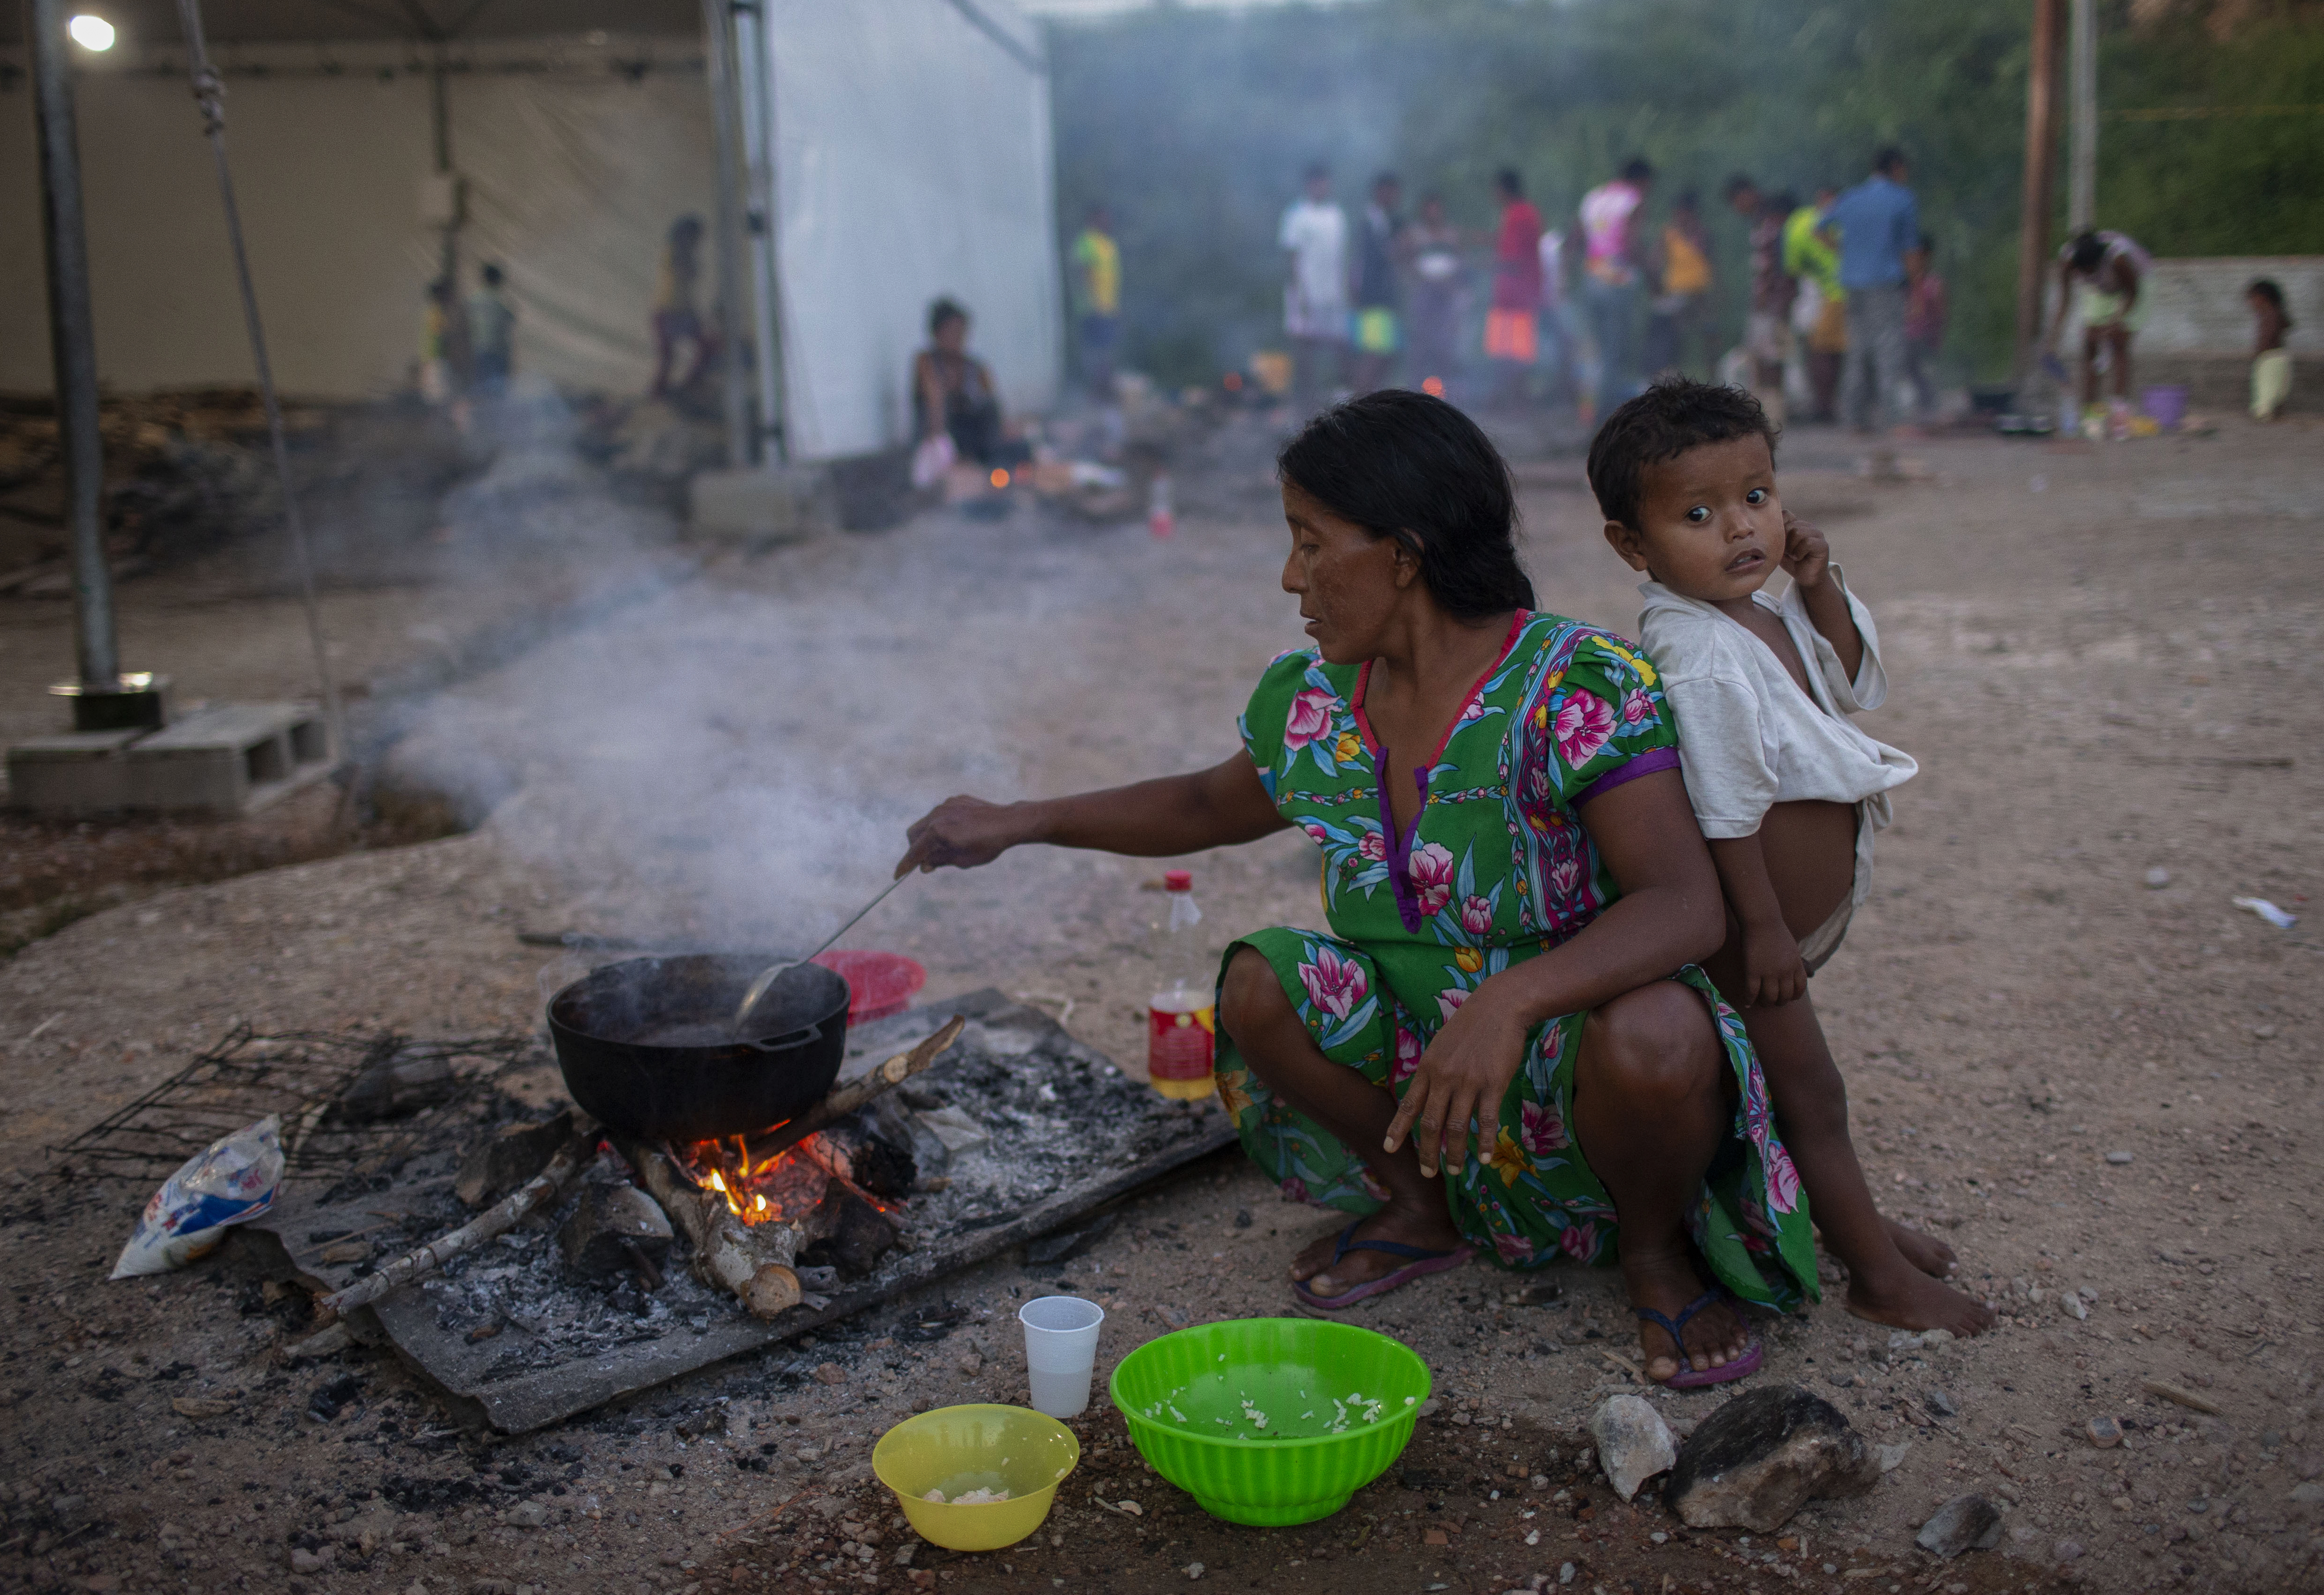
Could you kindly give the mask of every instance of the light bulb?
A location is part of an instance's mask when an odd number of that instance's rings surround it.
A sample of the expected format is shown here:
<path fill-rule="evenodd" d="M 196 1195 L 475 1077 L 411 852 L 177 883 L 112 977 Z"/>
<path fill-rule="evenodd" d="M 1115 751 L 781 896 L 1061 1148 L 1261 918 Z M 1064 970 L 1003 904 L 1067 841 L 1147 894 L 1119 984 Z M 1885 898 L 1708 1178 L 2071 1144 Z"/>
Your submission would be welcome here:
<path fill-rule="evenodd" d="M 112 48 L 116 39 L 116 30 L 108 21 L 92 14 L 78 14 L 69 18 L 67 30 L 70 37 L 82 47 L 93 52 L 101 52 Z"/>

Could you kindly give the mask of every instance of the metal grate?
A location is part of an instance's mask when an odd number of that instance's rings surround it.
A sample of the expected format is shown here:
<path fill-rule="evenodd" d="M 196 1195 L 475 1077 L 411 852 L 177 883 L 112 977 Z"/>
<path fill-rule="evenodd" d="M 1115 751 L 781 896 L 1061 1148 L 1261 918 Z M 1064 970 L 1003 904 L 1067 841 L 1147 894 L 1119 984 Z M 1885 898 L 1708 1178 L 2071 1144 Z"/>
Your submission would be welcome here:
<path fill-rule="evenodd" d="M 219 1139 L 272 1113 L 281 1115 L 288 1169 L 294 1172 L 373 1173 L 420 1150 L 484 1086 L 517 1069 L 549 1059 L 540 1041 L 531 1036 L 510 1035 L 429 1041 L 374 1031 L 260 1034 L 242 1024 L 175 1075 L 57 1149 L 83 1174 L 163 1177 Z M 351 1089 L 373 1085 L 388 1071 L 434 1077 L 412 1111 L 383 1120 L 361 1121 L 346 1106 Z"/>

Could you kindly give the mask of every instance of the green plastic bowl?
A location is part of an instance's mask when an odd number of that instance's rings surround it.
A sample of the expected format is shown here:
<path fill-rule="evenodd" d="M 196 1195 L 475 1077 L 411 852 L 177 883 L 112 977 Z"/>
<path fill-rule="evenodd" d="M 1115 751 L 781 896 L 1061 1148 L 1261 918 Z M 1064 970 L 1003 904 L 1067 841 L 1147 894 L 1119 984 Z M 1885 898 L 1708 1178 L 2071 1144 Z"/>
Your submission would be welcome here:
<path fill-rule="evenodd" d="M 1109 1388 L 1138 1450 L 1160 1476 L 1193 1495 L 1204 1510 L 1228 1521 L 1263 1527 L 1296 1525 L 1328 1517 L 1395 1461 L 1407 1443 L 1432 1385 L 1425 1363 L 1401 1341 L 1341 1322 L 1288 1318 L 1223 1321 L 1168 1333 L 1136 1349 L 1115 1367 Z"/>

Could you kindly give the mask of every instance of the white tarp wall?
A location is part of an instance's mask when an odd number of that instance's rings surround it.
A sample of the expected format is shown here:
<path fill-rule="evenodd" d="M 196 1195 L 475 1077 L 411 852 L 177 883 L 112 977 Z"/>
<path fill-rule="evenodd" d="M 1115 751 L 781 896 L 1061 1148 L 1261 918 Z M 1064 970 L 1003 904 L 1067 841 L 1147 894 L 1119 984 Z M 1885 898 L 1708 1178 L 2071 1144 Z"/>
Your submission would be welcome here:
<path fill-rule="evenodd" d="M 908 436 L 908 370 L 932 298 L 950 293 L 975 312 L 974 338 L 1012 410 L 1045 407 L 1056 394 L 1062 350 L 1047 88 L 1035 29 L 998 0 L 973 0 L 971 11 L 1011 41 L 1012 53 L 950 0 L 775 0 L 770 5 L 785 358 L 794 454 L 811 458 L 874 449 Z M 447 96 L 453 163 L 468 181 L 461 293 L 487 260 L 505 266 L 517 309 L 517 366 L 582 390 L 641 394 L 652 375 L 651 299 L 667 228 L 680 215 L 715 216 L 710 118 L 698 38 L 606 41 L 604 44 L 503 39 L 459 47 Z M 424 290 L 437 270 L 439 235 L 423 217 L 420 191 L 432 166 L 428 82 L 400 46 L 353 44 L 225 48 L 228 144 L 278 379 L 292 395 L 357 400 L 408 386 L 416 365 Z M 101 381 L 123 392 L 253 381 L 217 196 L 197 109 L 161 38 L 79 74 L 77 95 Z M 22 78 L 0 98 L 0 391 L 47 392 L 51 384 L 31 92 Z M 715 250 L 706 245 L 701 303 L 712 302 Z"/>
<path fill-rule="evenodd" d="M 678 214 L 710 214 L 710 124 L 697 41 L 681 39 L 619 53 L 664 59 L 634 81 L 610 69 L 611 50 L 578 55 L 525 41 L 496 41 L 449 83 L 450 147 L 469 187 L 461 239 L 465 293 L 481 260 L 505 265 L 518 311 L 517 364 L 581 389 L 642 392 L 651 374 L 650 305 L 663 235 Z M 424 288 L 437 272 L 439 234 L 422 218 L 421 181 L 432 169 L 428 85 L 394 47 L 351 45 L 219 51 L 227 65 L 266 63 L 278 76 L 228 75 L 227 140 L 277 378 L 290 393 L 331 400 L 374 396 L 409 384 L 417 360 Z M 100 380 L 120 391 L 254 381 L 214 176 L 197 110 L 181 76 L 99 69 L 80 75 L 77 94 Z M 31 93 L 21 85 L 0 99 L 0 390 L 47 392 L 51 385 Z M 492 70 L 498 59 L 559 60 L 555 72 Z"/>
<path fill-rule="evenodd" d="M 941 294 L 959 300 L 973 315 L 972 347 L 990 364 L 1009 410 L 1045 409 L 1056 397 L 1063 354 L 1048 88 L 1038 32 L 1007 5 L 981 0 L 965 9 L 945 0 L 767 0 L 776 154 L 775 186 L 788 434 L 794 457 L 815 458 L 869 451 L 909 437 L 909 362 L 926 340 L 926 309 Z"/>
<path fill-rule="evenodd" d="M 2324 353 L 2324 256 L 2157 258 L 2152 276 L 2153 302 L 2136 344 L 2139 353 L 2249 356 L 2254 340 L 2254 318 L 2246 299 L 2246 289 L 2255 280 L 2273 280 L 2282 291 L 2294 325 L 2286 344 L 2300 357 Z"/>

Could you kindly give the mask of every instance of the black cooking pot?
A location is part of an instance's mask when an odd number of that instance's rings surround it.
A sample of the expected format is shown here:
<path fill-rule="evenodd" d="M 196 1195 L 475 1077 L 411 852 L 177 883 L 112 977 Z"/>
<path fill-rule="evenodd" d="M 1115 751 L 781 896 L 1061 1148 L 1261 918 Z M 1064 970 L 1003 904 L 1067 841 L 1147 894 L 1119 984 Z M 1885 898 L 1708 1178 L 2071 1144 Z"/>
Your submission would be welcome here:
<path fill-rule="evenodd" d="M 733 1011 L 752 982 L 771 961 L 764 954 L 689 954 L 632 959 L 606 965 L 559 991 L 548 1004 L 549 1024 L 567 1090 L 579 1107 L 612 1128 L 641 1139 L 687 1142 L 754 1133 L 783 1123 L 822 1100 L 836 1078 L 844 1056 L 850 994 L 845 980 L 820 965 L 806 965 L 786 976 L 760 1005 L 752 1026 L 761 1038 L 735 1040 L 731 1028 Z"/>

